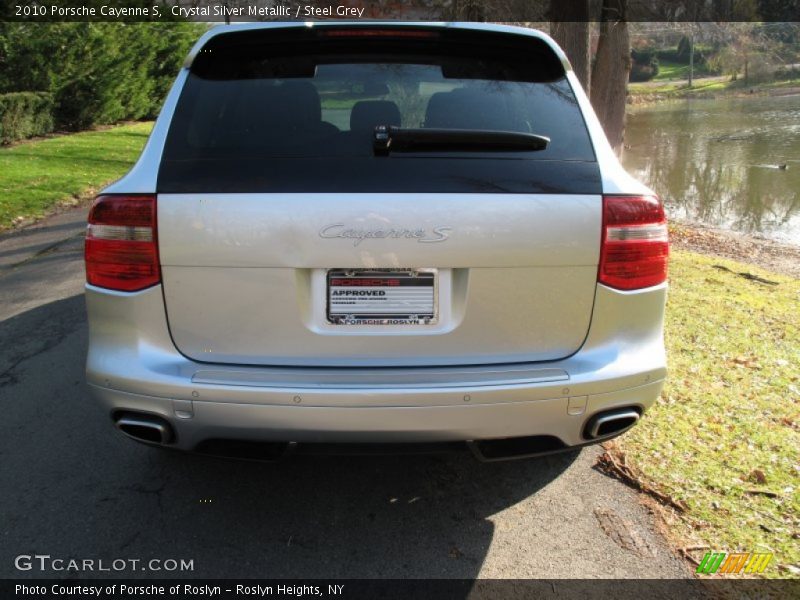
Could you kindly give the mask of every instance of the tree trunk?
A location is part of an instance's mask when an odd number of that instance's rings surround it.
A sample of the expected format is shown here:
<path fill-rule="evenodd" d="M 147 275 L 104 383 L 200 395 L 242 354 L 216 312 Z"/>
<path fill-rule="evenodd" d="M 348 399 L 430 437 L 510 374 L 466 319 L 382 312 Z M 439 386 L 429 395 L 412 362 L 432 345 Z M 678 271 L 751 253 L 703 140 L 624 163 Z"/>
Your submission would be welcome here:
<path fill-rule="evenodd" d="M 590 22 L 559 22 L 551 23 L 551 34 L 554 39 L 565 52 L 571 64 L 576 75 L 588 95 L 590 91 L 590 68 L 591 64 L 590 53 Z"/>
<path fill-rule="evenodd" d="M 590 43 L 589 0 L 577 0 L 569 2 L 559 2 L 551 1 L 549 16 L 551 20 L 550 27 L 551 36 L 561 47 L 565 52 L 577 77 L 588 95 L 590 91 L 590 80 L 591 68 Z"/>
<path fill-rule="evenodd" d="M 611 145 L 618 154 L 621 150 L 623 145 L 628 77 L 631 67 L 629 31 L 625 20 L 625 10 L 626 0 L 603 0 L 602 19 L 597 53 L 591 79 L 591 102 L 603 127 Z"/>
<path fill-rule="evenodd" d="M 486 12 L 484 4 L 481 0 L 453 0 L 451 7 L 452 18 L 459 20 L 472 21 L 477 21 L 482 22 L 486 20 Z"/>

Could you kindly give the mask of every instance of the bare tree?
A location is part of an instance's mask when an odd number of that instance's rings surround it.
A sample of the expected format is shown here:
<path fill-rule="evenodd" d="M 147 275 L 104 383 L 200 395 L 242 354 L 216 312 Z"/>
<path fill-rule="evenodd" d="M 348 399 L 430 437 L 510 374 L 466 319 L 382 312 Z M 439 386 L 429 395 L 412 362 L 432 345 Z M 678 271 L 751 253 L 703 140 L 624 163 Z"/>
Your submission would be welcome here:
<path fill-rule="evenodd" d="M 480 0 L 452 0 L 450 9 L 454 18 L 467 21 L 485 21 L 487 17 L 485 3 Z"/>
<path fill-rule="evenodd" d="M 589 0 L 577 0 L 573 2 L 552 2 L 550 12 L 550 32 L 555 41 L 562 47 L 571 63 L 575 73 L 588 95 L 590 91 L 591 57 L 590 52 L 590 21 Z"/>
<path fill-rule="evenodd" d="M 603 0 L 597 53 L 591 79 L 591 101 L 612 147 L 619 153 L 623 145 L 627 90 L 627 84 L 631 66 L 630 49 L 630 37 L 625 17 L 627 0 Z"/>

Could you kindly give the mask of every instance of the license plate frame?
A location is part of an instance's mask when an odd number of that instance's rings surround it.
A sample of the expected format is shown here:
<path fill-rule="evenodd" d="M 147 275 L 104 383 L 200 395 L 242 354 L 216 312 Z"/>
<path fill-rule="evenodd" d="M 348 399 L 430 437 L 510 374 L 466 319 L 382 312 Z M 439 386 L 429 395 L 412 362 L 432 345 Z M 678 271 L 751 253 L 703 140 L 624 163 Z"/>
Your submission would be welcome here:
<path fill-rule="evenodd" d="M 414 268 L 410 269 L 329 269 L 326 274 L 325 287 L 327 322 L 339 326 L 424 326 L 437 324 L 439 316 L 439 274 L 436 268 Z M 388 308 L 384 309 L 375 301 L 379 298 L 387 298 Z M 402 302 L 408 302 L 410 306 L 402 309 L 393 307 Z M 369 292 L 365 295 L 351 295 L 352 291 Z M 345 285 L 343 279 L 352 284 L 358 281 L 358 285 Z M 343 292 L 335 300 L 333 292 Z M 373 294 L 380 291 L 384 294 Z M 399 293 L 392 294 L 397 289 Z"/>

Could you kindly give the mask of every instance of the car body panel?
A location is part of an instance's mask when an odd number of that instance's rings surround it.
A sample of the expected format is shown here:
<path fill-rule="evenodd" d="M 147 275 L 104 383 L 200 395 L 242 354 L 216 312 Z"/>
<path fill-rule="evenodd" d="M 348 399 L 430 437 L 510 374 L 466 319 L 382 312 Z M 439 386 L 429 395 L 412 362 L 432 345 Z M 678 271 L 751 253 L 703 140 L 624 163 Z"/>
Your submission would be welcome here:
<path fill-rule="evenodd" d="M 543 39 L 562 62 L 591 139 L 600 179 L 590 193 L 482 194 L 439 194 L 423 199 L 407 194 L 311 193 L 159 194 L 159 237 L 164 283 L 139 292 L 122 293 L 86 285 L 90 333 L 86 372 L 91 391 L 112 417 L 128 411 L 167 419 L 176 434 L 171 446 L 190 451 L 209 438 L 289 442 L 410 442 L 488 439 L 536 435 L 556 436 L 567 447 L 586 444 L 585 425 L 592 414 L 624 406 L 644 411 L 656 401 L 667 373 L 662 331 L 667 284 L 625 293 L 596 283 L 600 238 L 601 194 L 649 195 L 653 192 L 624 172 L 563 52 L 544 34 L 527 29 L 476 23 L 257 23 L 213 28 L 196 43 L 166 100 L 141 157 L 127 175 L 103 191 L 110 194 L 157 193 L 159 167 L 171 120 L 194 59 L 208 39 L 233 32 L 312 27 L 432 27 L 489 31 Z M 442 319 L 434 325 L 394 330 L 337 328 L 325 322 L 316 301 L 326 268 L 439 268 L 442 286 Z M 405 227 L 451 227 L 445 243 L 423 244 L 407 240 L 320 239 L 323 227 L 338 223 L 371 228 L 387 222 Z M 505 289 L 530 298 L 502 306 L 491 293 L 501 279 L 520 282 Z"/>
<path fill-rule="evenodd" d="M 421 388 L 415 375 L 421 367 L 377 369 L 373 367 L 352 368 L 274 367 L 208 364 L 193 360 L 179 353 L 171 339 L 160 286 L 134 293 L 112 292 L 89 285 L 86 290 L 90 343 L 87 362 L 87 381 L 98 388 L 178 400 L 203 400 L 237 403 L 275 403 L 291 406 L 298 391 L 318 390 L 315 405 L 347 407 L 360 406 L 423 406 L 442 402 L 459 404 L 468 390 L 482 393 L 485 403 L 493 403 L 493 391 L 511 386 L 523 389 L 521 397 L 530 400 L 561 396 L 608 393 L 664 379 L 666 373 L 663 340 L 663 310 L 666 299 L 666 284 L 640 292 L 622 292 L 598 285 L 595 297 L 594 318 L 586 339 L 578 352 L 563 360 L 502 366 L 492 365 L 438 367 L 425 371 L 437 373 L 436 384 Z M 458 390 L 456 395 L 442 394 L 445 389 Z M 642 399 L 642 405 L 650 405 L 652 399 Z M 328 383 L 334 375 L 336 384 Z"/>
<path fill-rule="evenodd" d="M 170 329 L 178 349 L 195 360 L 246 364 L 357 365 L 464 364 L 554 360 L 575 352 L 585 338 L 591 317 L 599 249 L 600 196 L 558 195 L 442 195 L 314 194 L 159 195 L 160 255 Z M 439 282 L 439 320 L 433 325 L 331 325 L 325 317 L 325 269 L 342 268 L 436 268 Z M 322 237 L 323 232 L 347 229 L 361 231 L 388 229 L 440 231 L 449 236 L 434 243 L 420 243 L 416 238 L 373 239 Z"/>

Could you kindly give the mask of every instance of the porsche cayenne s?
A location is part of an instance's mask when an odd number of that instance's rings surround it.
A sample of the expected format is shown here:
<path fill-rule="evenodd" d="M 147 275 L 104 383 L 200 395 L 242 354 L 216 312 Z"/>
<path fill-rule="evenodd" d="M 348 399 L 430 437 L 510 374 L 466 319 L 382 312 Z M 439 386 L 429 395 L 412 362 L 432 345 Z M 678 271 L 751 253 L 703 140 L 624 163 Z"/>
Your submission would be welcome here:
<path fill-rule="evenodd" d="M 383 447 L 468 447 L 484 461 L 538 455 L 606 440 L 632 427 L 659 396 L 666 373 L 662 330 L 668 258 L 667 224 L 660 200 L 622 169 L 564 54 L 547 35 L 527 29 L 481 23 L 255 23 L 213 28 L 198 41 L 177 78 L 138 162 L 126 176 L 103 191 L 91 207 L 85 245 L 90 338 L 87 365 L 89 387 L 121 432 L 146 443 L 196 452 L 271 457 L 293 450 Z"/>

